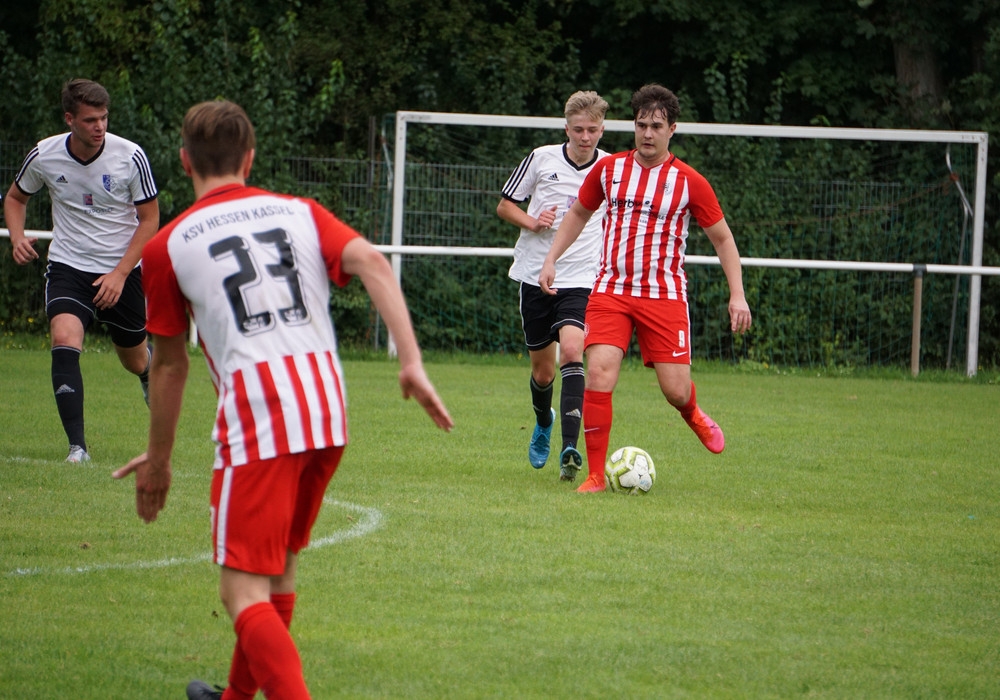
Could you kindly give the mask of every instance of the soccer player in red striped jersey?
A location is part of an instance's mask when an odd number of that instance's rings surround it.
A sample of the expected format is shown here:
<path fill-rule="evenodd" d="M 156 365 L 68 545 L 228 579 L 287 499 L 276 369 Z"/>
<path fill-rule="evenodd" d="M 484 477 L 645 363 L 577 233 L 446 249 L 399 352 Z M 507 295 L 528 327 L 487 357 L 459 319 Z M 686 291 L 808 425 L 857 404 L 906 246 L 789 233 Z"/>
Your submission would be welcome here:
<path fill-rule="evenodd" d="M 202 681 L 192 681 L 186 691 L 191 700 L 252 700 L 259 688 L 267 698 L 308 699 L 300 657 L 288 631 L 295 603 L 295 577 L 298 552 L 308 544 L 310 532 L 347 441 L 344 382 L 328 307 L 331 281 L 342 287 L 356 274 L 361 280 L 395 340 L 401 365 L 399 380 L 404 398 L 414 397 L 441 429 L 450 430 L 453 421 L 426 375 L 403 295 L 385 257 L 360 235 L 314 201 L 271 193 L 245 185 L 254 158 L 255 132 L 244 110 L 228 101 L 198 103 L 187 112 L 182 129 L 181 163 L 192 180 L 197 201 L 156 235 L 142 250 L 149 330 L 157 342 L 150 374 L 150 422 L 148 450 L 114 473 L 115 479 L 136 473 L 136 512 L 147 522 L 155 520 L 165 504 L 171 480 L 171 454 L 188 370 L 187 333 L 192 316 L 219 399 L 213 433 L 216 449 L 210 504 L 214 561 L 220 565 L 220 597 L 233 622 L 237 638 L 226 690 L 214 690 Z"/>
<path fill-rule="evenodd" d="M 731 331 L 743 334 L 753 321 L 744 293 L 739 251 L 712 187 L 705 178 L 670 152 L 669 146 L 679 115 L 679 103 L 673 92 L 657 84 L 647 84 L 634 93 L 631 102 L 635 126 L 635 149 L 602 158 L 588 174 L 574 203 L 560 225 L 538 279 L 544 293 L 559 294 L 555 263 L 576 239 L 597 208 L 604 207 L 604 235 L 600 269 L 587 307 L 585 351 L 587 370 L 583 415 L 589 476 L 577 491 L 597 492 L 605 489 L 603 473 L 613 416 L 612 395 L 619 376 L 621 363 L 635 332 L 645 365 L 654 369 L 661 392 L 711 452 L 720 454 L 726 445 L 722 430 L 698 405 L 690 372 L 691 344 L 684 256 L 689 223 L 692 217 L 713 244 L 730 289 L 729 310 Z"/>

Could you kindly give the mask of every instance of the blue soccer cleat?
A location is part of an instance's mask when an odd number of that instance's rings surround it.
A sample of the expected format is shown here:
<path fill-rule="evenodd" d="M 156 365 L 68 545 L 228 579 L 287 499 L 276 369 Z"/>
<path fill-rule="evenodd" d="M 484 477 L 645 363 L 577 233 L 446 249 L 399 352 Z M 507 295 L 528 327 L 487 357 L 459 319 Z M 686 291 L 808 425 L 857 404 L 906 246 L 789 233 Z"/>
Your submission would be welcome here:
<path fill-rule="evenodd" d="M 552 420 L 549 426 L 543 427 L 536 423 L 528 450 L 529 462 L 536 469 L 540 469 L 546 464 L 550 451 L 550 438 L 556 415 L 555 409 L 550 409 Z"/>

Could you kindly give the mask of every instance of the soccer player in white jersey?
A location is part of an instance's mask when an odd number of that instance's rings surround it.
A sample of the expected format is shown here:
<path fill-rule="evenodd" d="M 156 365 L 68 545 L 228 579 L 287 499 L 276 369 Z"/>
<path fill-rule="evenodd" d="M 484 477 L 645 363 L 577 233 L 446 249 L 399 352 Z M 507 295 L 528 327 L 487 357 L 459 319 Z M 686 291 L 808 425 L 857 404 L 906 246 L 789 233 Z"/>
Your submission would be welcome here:
<path fill-rule="evenodd" d="M 220 597 L 234 624 L 237 638 L 226 691 L 214 690 L 202 681 L 192 681 L 186 692 L 193 699 L 251 700 L 259 689 L 269 698 L 308 699 L 299 656 L 288 630 L 294 609 L 296 565 L 347 441 L 344 381 L 329 312 L 330 281 L 342 286 L 358 275 L 395 340 L 401 367 L 399 380 L 404 398 L 414 397 L 439 427 L 449 431 L 454 423 L 426 375 L 403 295 L 384 256 L 362 237 L 313 200 L 285 196 L 246 186 L 254 155 L 254 129 L 244 110 L 230 101 L 214 101 L 193 106 L 183 120 L 181 162 L 193 181 L 196 202 L 156 235 L 142 253 L 150 330 L 156 346 L 150 376 L 150 422 L 148 450 L 114 473 L 118 479 L 135 472 L 137 513 L 149 523 L 164 507 L 171 480 L 171 454 L 188 370 L 187 331 L 191 314 L 219 397 L 213 435 L 216 451 L 210 500 L 214 560 L 220 567 Z"/>
<path fill-rule="evenodd" d="M 84 390 L 80 362 L 85 332 L 95 320 L 106 324 L 121 364 L 139 377 L 148 404 L 148 371 L 150 355 L 145 326 L 145 312 L 139 263 L 143 245 L 155 234 L 159 224 L 158 193 L 147 157 L 138 145 L 107 132 L 110 97 L 101 84 L 77 78 L 63 85 L 62 104 L 69 132 L 41 140 L 27 156 L 4 200 L 4 212 L 13 248 L 13 259 L 22 266 L 37 260 L 36 239 L 25 236 L 26 211 L 29 198 L 46 186 L 52 203 L 53 237 L 48 250 L 46 310 L 50 325 L 52 381 L 58 412 L 70 446 L 66 462 L 77 463 L 90 460 L 84 429 Z"/>
<path fill-rule="evenodd" d="M 739 250 L 709 181 L 668 151 L 680 111 L 675 93 L 657 84 L 648 84 L 634 93 L 631 102 L 634 116 L 636 149 L 603 158 L 587 176 L 577 199 L 558 230 L 539 277 L 541 290 L 557 296 L 562 293 L 556 262 L 578 236 L 596 209 L 605 207 L 603 246 L 600 269 L 587 309 L 586 357 L 588 362 L 584 409 L 584 427 L 589 475 L 578 492 L 604 491 L 604 470 L 613 415 L 612 398 L 623 358 L 635 331 L 645 365 L 654 368 L 660 389 L 668 402 L 674 406 L 709 451 L 720 454 L 726 444 L 722 430 L 698 405 L 690 372 L 691 348 L 684 256 L 689 222 L 693 216 L 714 246 L 730 290 L 729 309 L 731 330 L 741 334 L 751 327 L 752 318 L 744 293 Z"/>
<path fill-rule="evenodd" d="M 602 231 L 600 217 L 594 217 L 557 263 L 562 294 L 555 296 L 543 294 L 536 282 L 561 220 L 576 199 L 579 187 L 598 159 L 608 154 L 597 147 L 604 130 L 603 122 L 609 104 L 594 91 L 579 91 L 570 96 L 565 105 L 567 142 L 535 148 L 517 167 L 504 185 L 496 213 L 503 219 L 521 228 L 509 276 L 519 283 L 519 305 L 525 341 L 531 362 L 530 392 L 536 420 L 528 451 L 529 463 L 537 469 L 545 466 L 549 455 L 552 428 L 556 414 L 552 404 L 558 341 L 561 382 L 560 412 L 562 445 L 560 456 L 560 480 L 573 481 L 583 462 L 577 447 L 582 414 L 585 382 L 583 360 L 584 322 L 587 300 L 598 269 Z M 530 199 L 526 211 L 518 205 Z"/>

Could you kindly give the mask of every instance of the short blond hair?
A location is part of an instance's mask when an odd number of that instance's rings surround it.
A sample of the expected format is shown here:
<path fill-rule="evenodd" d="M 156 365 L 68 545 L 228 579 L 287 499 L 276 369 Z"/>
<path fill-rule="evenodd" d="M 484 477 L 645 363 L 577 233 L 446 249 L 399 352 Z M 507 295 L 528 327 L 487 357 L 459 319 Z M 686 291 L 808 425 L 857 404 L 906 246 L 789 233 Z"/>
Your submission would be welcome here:
<path fill-rule="evenodd" d="M 577 91 L 570 96 L 565 104 L 564 113 L 567 120 L 572 116 L 579 114 L 583 114 L 597 121 L 603 121 L 609 106 L 607 102 L 597 93 L 593 91 Z"/>

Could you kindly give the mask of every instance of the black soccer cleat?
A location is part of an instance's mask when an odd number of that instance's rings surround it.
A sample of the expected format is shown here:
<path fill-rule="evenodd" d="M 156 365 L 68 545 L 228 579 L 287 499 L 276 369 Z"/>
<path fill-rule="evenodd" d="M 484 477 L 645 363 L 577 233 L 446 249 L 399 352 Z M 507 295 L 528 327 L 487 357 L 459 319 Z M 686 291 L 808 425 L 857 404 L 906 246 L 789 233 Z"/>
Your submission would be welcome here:
<path fill-rule="evenodd" d="M 578 450 L 571 446 L 567 446 L 562 452 L 560 456 L 560 480 L 565 481 L 574 481 L 582 466 L 582 456 Z"/>
<path fill-rule="evenodd" d="M 187 687 L 186 692 L 188 700 L 221 700 L 224 689 L 218 686 L 212 687 L 200 680 L 192 680 Z"/>

